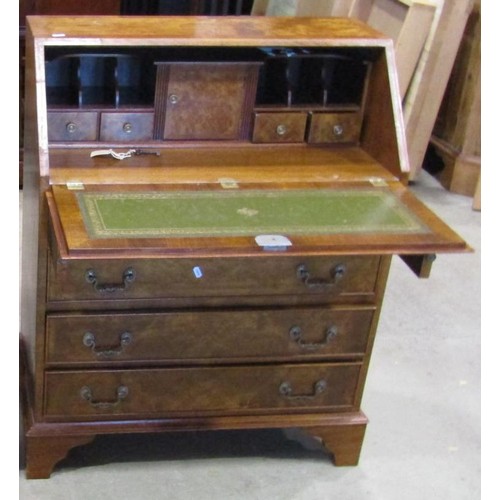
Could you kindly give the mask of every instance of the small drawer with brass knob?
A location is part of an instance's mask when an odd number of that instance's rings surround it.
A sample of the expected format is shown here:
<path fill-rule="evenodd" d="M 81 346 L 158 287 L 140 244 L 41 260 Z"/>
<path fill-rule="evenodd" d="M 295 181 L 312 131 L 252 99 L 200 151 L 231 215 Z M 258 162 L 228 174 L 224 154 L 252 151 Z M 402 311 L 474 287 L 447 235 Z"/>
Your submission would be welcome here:
<path fill-rule="evenodd" d="M 312 143 L 358 143 L 361 129 L 361 114 L 358 112 L 312 112 L 307 142 Z"/>
<path fill-rule="evenodd" d="M 307 118 L 307 113 L 303 112 L 256 112 L 255 116 L 252 140 L 256 143 L 275 142 L 284 142 L 291 143 L 304 141 Z"/>
<path fill-rule="evenodd" d="M 48 114 L 48 131 L 49 141 L 53 142 L 82 141 L 95 141 L 98 137 L 98 112 L 78 111 L 73 112 L 63 111 L 50 111 Z"/>
<path fill-rule="evenodd" d="M 100 141 L 120 141 L 127 142 L 132 141 L 151 140 L 153 129 L 153 112 L 104 112 L 101 117 L 100 136 Z"/>

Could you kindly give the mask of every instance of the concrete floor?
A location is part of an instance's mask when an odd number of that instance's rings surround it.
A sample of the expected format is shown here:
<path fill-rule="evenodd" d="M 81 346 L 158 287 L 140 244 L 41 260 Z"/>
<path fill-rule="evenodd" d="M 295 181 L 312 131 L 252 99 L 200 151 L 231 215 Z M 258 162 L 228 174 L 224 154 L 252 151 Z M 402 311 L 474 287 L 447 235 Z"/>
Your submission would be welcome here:
<path fill-rule="evenodd" d="M 25 500 L 139 500 L 194 500 L 216 499 L 227 500 L 322 500 L 338 498 L 345 500 L 472 500 L 481 498 L 480 320 L 481 213 L 471 210 L 471 198 L 449 193 L 424 171 L 411 189 L 475 249 L 475 253 L 438 256 L 429 280 L 418 280 L 398 258 L 394 258 L 362 406 L 370 421 L 358 467 L 336 468 L 315 442 L 295 432 L 268 431 L 189 433 L 98 438 L 92 445 L 76 449 L 58 466 L 49 480 L 25 480 L 22 450 L 18 498 Z"/>

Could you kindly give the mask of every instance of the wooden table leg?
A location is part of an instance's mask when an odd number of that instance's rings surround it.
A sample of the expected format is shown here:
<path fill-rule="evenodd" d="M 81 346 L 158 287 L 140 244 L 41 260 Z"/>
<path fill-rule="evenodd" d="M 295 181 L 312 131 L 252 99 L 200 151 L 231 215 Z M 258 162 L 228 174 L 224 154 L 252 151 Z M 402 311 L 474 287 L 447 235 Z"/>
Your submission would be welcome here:
<path fill-rule="evenodd" d="M 96 437 L 92 435 L 62 436 L 32 436 L 26 435 L 26 477 L 29 479 L 44 479 L 49 478 L 55 465 L 61 460 L 66 457 L 69 451 L 74 447 L 90 443 Z"/>

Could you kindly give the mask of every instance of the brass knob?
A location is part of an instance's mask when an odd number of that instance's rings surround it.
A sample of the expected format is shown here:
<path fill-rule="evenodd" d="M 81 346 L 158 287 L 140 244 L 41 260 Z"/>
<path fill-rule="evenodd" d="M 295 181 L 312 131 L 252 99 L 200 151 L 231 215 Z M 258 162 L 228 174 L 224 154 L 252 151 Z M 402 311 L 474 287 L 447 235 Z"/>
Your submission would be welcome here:
<path fill-rule="evenodd" d="M 68 133 L 74 133 L 76 131 L 77 127 L 76 123 L 70 122 L 66 124 L 66 129 Z"/>
<path fill-rule="evenodd" d="M 338 124 L 336 125 L 334 125 L 333 130 L 334 135 L 338 137 L 343 135 L 344 131 L 344 129 L 342 125 Z"/>
<path fill-rule="evenodd" d="M 179 101 L 179 97 L 175 94 L 171 94 L 168 99 L 171 104 L 177 104 Z"/>
<path fill-rule="evenodd" d="M 286 134 L 287 133 L 287 129 L 286 125 L 282 124 L 279 124 L 276 128 L 276 133 L 280 136 L 282 136 Z"/>
<path fill-rule="evenodd" d="M 127 133 L 131 133 L 132 131 L 132 124 L 128 122 L 124 124 L 122 130 L 123 128 L 123 132 Z"/>

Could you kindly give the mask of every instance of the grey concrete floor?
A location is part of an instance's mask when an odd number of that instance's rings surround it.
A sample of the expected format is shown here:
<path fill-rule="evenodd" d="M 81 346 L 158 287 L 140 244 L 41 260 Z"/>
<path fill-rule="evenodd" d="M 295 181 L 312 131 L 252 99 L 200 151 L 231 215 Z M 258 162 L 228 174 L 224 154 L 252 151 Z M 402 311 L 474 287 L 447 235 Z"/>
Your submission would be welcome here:
<path fill-rule="evenodd" d="M 358 467 L 335 468 L 316 442 L 296 432 L 268 431 L 185 433 L 101 437 L 88 446 L 75 449 L 56 469 L 49 480 L 25 480 L 22 447 L 18 498 L 22 500 L 108 500 L 165 499 L 320 500 L 341 498 L 345 500 L 471 500 L 481 498 L 481 359 L 480 355 L 481 309 L 481 213 L 471 210 L 471 198 L 447 192 L 425 171 L 411 189 L 475 249 L 475 253 L 438 256 L 429 279 L 421 280 L 415 277 L 398 258 L 394 258 L 362 406 L 370 421 Z"/>

